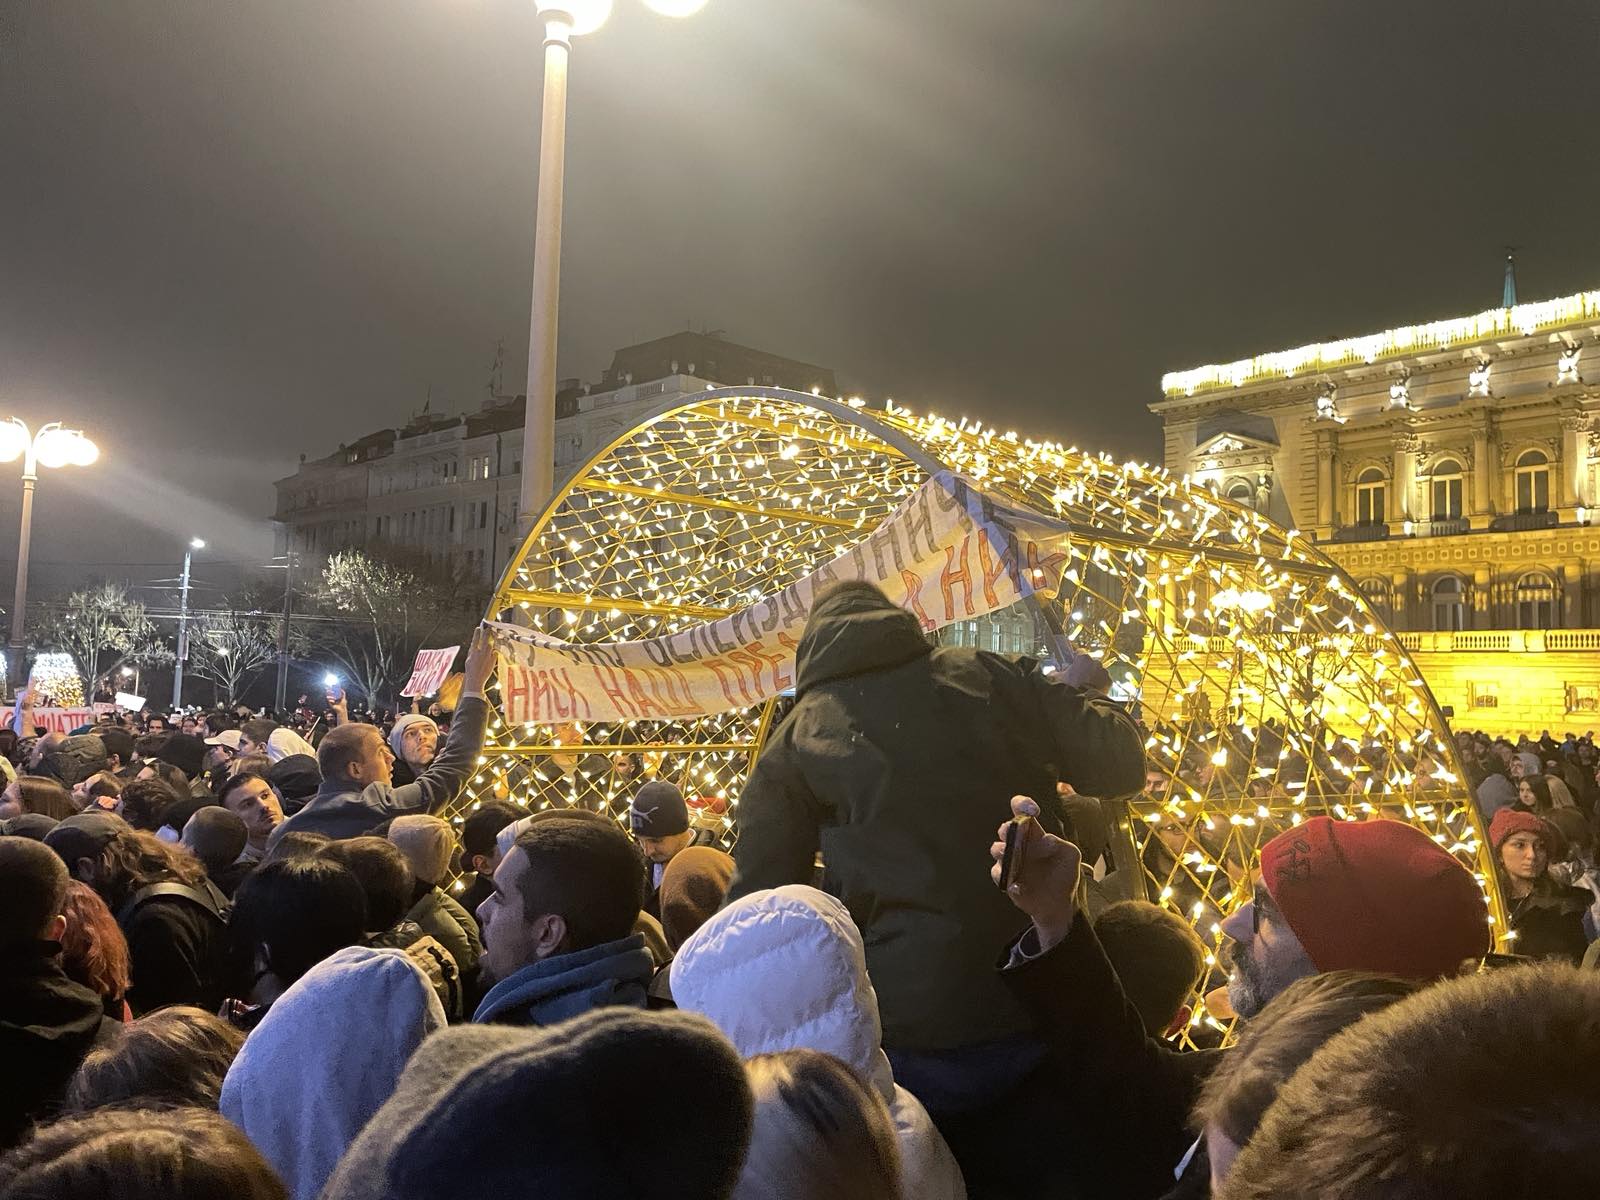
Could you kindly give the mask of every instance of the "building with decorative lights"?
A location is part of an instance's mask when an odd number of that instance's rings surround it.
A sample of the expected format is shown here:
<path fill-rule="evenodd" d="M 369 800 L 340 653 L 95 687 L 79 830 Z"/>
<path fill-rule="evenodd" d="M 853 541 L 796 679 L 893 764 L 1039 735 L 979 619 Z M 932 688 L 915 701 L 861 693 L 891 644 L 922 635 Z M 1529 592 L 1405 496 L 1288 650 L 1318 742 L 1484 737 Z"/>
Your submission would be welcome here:
<path fill-rule="evenodd" d="M 303 454 L 296 474 L 277 481 L 278 548 L 316 555 L 377 544 L 401 548 L 490 585 L 516 543 L 525 398 L 500 395 L 494 383 L 478 412 L 454 415 L 422 411 L 402 426 L 368 434 L 322 458 L 308 461 Z M 618 350 L 596 386 L 565 380 L 557 397 L 555 464 L 559 482 L 587 457 L 630 428 L 644 412 L 666 400 L 723 384 L 775 386 L 832 394 L 836 386 L 833 371 L 734 343 L 714 334 L 683 332 Z"/>
<path fill-rule="evenodd" d="M 1508 265 L 1506 306 L 1481 313 L 1167 374 L 1152 409 L 1164 419 L 1164 464 L 1175 474 L 1309 536 L 1345 571 L 1401 640 L 1457 726 L 1504 732 L 1600 728 L 1600 545 L 1595 511 L 1600 493 L 1600 291 L 1518 306 Z"/>

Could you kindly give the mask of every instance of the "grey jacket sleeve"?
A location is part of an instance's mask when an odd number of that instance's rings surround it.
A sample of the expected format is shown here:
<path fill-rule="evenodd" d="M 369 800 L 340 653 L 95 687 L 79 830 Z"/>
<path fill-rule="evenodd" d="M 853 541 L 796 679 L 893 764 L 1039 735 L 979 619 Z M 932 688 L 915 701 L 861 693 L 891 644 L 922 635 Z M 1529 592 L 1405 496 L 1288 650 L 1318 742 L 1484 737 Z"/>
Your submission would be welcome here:
<path fill-rule="evenodd" d="M 455 713 L 447 739 L 431 764 L 413 783 L 393 789 L 376 783 L 367 789 L 367 797 L 391 817 L 411 813 L 435 813 L 456 798 L 473 772 L 484 742 L 488 715 L 487 701 L 481 697 L 464 695 Z"/>

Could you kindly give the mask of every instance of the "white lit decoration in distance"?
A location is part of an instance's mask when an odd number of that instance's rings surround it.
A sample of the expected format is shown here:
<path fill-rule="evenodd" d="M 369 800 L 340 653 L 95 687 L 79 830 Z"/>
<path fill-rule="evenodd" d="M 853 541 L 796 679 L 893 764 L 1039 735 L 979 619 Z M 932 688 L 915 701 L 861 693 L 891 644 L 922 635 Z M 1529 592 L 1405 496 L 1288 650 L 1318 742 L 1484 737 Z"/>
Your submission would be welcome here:
<path fill-rule="evenodd" d="M 1411 822 L 1463 859 L 1484 879 L 1491 924 L 1502 913 L 1485 844 L 1443 720 L 1410 659 L 1361 594 L 1347 588 L 1336 565 L 1296 532 L 1164 471 L 1002 433 L 970 420 L 877 411 L 794 392 L 750 387 L 706 392 L 627 432 L 575 473 L 539 519 L 502 577 L 488 615 L 591 648 L 683 631 L 751 606 L 861 543 L 934 472 L 950 469 L 996 500 L 1066 529 L 1055 571 L 1061 589 L 993 615 L 1033 629 L 1034 652 L 1047 660 L 1065 643 L 1104 660 L 1119 695 L 1138 697 L 1156 787 L 1128 803 L 1123 861 L 1138 864 L 1149 898 L 1183 914 L 1215 951 L 1221 917 L 1251 897 L 1251 869 L 1261 842 L 1317 813 L 1353 821 L 1383 815 Z M 735 834 L 740 790 L 761 743 L 785 710 L 783 698 L 706 716 L 506 726 L 495 687 L 489 741 L 452 818 L 501 796 L 536 809 L 577 804 L 625 820 L 629 796 L 645 778 L 667 778 L 682 787 L 700 826 Z M 952 606 L 982 578 L 950 582 Z"/>
<path fill-rule="evenodd" d="M 1560 352 L 1557 365 L 1558 375 L 1558 383 L 1579 382 L 1578 366 L 1581 353 L 1581 344 L 1571 344 L 1565 346 Z"/>
<path fill-rule="evenodd" d="M 64 652 L 44 652 L 37 655 L 30 671 L 30 682 L 35 694 L 36 703 L 42 706 L 46 703 L 56 707 L 78 707 L 84 703 L 83 683 L 73 656 Z"/>
<path fill-rule="evenodd" d="M 1600 291 L 1591 291 L 1556 299 L 1485 311 L 1476 315 L 1396 328 L 1380 333 L 1259 355 L 1227 364 L 1210 365 L 1166 374 L 1161 383 L 1166 396 L 1185 396 L 1213 388 L 1230 387 L 1359 365 L 1405 355 L 1427 353 L 1487 340 L 1512 336 L 1525 336 L 1577 322 L 1600 319 Z"/>
<path fill-rule="evenodd" d="M 1470 395 L 1487 396 L 1490 392 L 1490 376 L 1492 363 L 1486 359 L 1481 359 L 1469 370 L 1468 379 L 1468 389 Z"/>

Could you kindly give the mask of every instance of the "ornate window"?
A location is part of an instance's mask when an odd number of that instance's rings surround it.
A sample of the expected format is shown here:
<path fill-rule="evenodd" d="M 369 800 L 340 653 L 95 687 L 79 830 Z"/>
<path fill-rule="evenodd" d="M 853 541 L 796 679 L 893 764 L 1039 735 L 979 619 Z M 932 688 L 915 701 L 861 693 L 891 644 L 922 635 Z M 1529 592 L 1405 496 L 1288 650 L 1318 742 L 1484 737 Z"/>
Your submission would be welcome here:
<path fill-rule="evenodd" d="M 1359 581 L 1359 588 L 1377 614 L 1387 622 L 1392 618 L 1392 605 L 1391 588 L 1388 580 L 1382 577 L 1369 577 Z"/>
<path fill-rule="evenodd" d="M 1448 575 L 1442 577 L 1435 582 L 1432 589 L 1433 626 L 1436 631 L 1450 632 L 1459 631 L 1466 629 L 1465 590 L 1462 580 L 1458 576 Z"/>
<path fill-rule="evenodd" d="M 1550 483 L 1550 467 L 1548 457 L 1540 450 L 1527 450 L 1517 460 L 1515 471 L 1516 508 L 1518 513 L 1541 513 L 1549 510 Z"/>
<path fill-rule="evenodd" d="M 1431 516 L 1434 521 L 1457 520 L 1463 515 L 1463 478 L 1461 466 L 1456 460 L 1445 459 L 1435 464 L 1430 474 Z"/>
<path fill-rule="evenodd" d="M 1254 508 L 1254 490 L 1248 482 L 1241 480 L 1237 480 L 1228 486 L 1226 494 L 1227 498 L 1245 508 Z"/>
<path fill-rule="evenodd" d="M 1356 481 L 1356 523 L 1365 526 L 1385 524 L 1385 505 L 1387 485 L 1383 472 L 1374 466 L 1361 472 Z"/>
<path fill-rule="evenodd" d="M 1524 629 L 1549 629 L 1555 627 L 1556 600 L 1556 588 L 1553 580 L 1548 574 L 1541 572 L 1532 572 L 1522 577 L 1516 586 L 1515 597 L 1518 625 Z"/>

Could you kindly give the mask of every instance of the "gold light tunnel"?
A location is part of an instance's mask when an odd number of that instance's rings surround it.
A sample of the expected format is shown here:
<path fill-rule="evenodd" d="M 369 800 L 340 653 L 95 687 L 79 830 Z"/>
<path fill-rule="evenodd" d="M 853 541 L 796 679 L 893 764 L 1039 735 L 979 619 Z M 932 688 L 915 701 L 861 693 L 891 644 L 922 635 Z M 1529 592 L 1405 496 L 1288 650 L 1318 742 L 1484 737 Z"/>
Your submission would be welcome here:
<path fill-rule="evenodd" d="M 838 556 L 865 537 L 932 473 L 950 469 L 999 501 L 1067 525 L 1070 559 L 1060 595 L 1035 597 L 990 619 L 1025 631 L 1030 650 L 1048 661 L 1071 646 L 1105 661 L 1118 695 L 1135 702 L 1146 728 L 1150 788 L 1127 806 L 1125 822 L 1150 898 L 1181 912 L 1214 948 L 1218 917 L 1246 899 L 1258 846 L 1286 827 L 1318 813 L 1353 820 L 1382 815 L 1409 821 L 1460 856 L 1483 879 L 1497 930 L 1502 912 L 1487 849 L 1443 719 L 1413 664 L 1341 569 L 1298 534 L 1162 471 L 899 408 L 883 412 L 775 388 L 717 389 L 665 406 L 586 462 L 542 513 L 500 581 L 488 613 L 579 644 L 628 641 L 672 633 L 748 606 Z M 697 820 L 734 834 L 739 790 L 782 699 L 699 719 L 507 728 L 496 712 L 482 764 L 456 815 L 496 795 L 536 808 L 576 804 L 623 818 L 630 793 L 644 777 L 670 778 L 699 804 Z M 970 621 L 945 630 L 941 637 L 974 641 Z"/>

